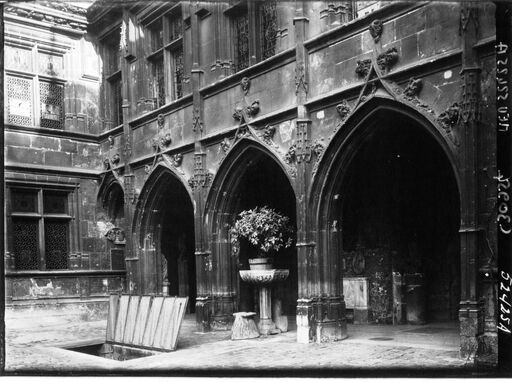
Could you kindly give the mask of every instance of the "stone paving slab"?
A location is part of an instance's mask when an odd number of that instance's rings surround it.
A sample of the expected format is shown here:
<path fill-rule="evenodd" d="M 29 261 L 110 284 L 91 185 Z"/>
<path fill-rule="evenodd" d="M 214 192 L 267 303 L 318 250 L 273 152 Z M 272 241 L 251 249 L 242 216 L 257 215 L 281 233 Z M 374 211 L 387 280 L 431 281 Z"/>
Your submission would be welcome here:
<path fill-rule="evenodd" d="M 23 374 L 32 373 L 50 374 L 63 373 L 109 374 L 114 373 L 141 373 L 145 371 L 157 374 L 220 371 L 258 371 L 276 372 L 283 369 L 296 371 L 311 370 L 342 372 L 353 370 L 386 370 L 398 368 L 414 372 L 443 369 L 449 372 L 471 370 L 472 366 L 459 357 L 457 332 L 439 330 L 439 334 L 418 332 L 418 327 L 369 326 L 349 325 L 349 338 L 339 342 L 320 344 L 300 344 L 296 342 L 296 332 L 292 331 L 264 338 L 231 341 L 229 331 L 202 333 L 195 332 L 195 323 L 193 317 L 188 315 L 182 326 L 176 351 L 122 362 L 106 359 L 61 348 L 62 344 L 96 339 L 100 341 L 105 338 L 106 320 L 85 322 L 60 316 L 33 321 L 6 318 L 6 372 Z M 371 339 L 377 337 L 389 336 L 390 341 L 376 341 Z"/>

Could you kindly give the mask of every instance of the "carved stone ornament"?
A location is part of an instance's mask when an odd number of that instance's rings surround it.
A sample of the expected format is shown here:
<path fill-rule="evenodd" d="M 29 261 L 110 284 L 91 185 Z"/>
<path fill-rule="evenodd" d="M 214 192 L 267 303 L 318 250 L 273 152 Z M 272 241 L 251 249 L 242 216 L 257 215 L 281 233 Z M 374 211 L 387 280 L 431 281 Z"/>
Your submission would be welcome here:
<path fill-rule="evenodd" d="M 164 125 L 164 115 L 162 114 L 158 114 L 157 118 L 157 122 L 158 128 L 162 128 Z"/>
<path fill-rule="evenodd" d="M 265 142 L 268 144 L 272 144 L 273 142 L 273 138 L 276 130 L 274 126 L 266 125 L 264 129 L 263 130 L 262 138 L 264 142 Z"/>
<path fill-rule="evenodd" d="M 144 170 L 146 174 L 149 174 L 151 172 L 152 166 L 148 164 L 144 166 Z"/>
<path fill-rule="evenodd" d="M 418 79 L 410 78 L 409 82 L 407 86 L 404 91 L 404 95 L 407 97 L 412 98 L 418 95 L 420 92 L 422 88 L 423 84 L 422 79 Z"/>
<path fill-rule="evenodd" d="M 289 148 L 286 154 L 285 155 L 285 159 L 286 163 L 291 164 L 296 161 L 296 153 L 297 147 L 295 143 L 293 143 Z"/>
<path fill-rule="evenodd" d="M 114 227 L 105 233 L 105 236 L 107 239 L 115 244 L 124 244 L 126 243 L 125 234 L 123 230 L 119 228 L 115 227 Z"/>
<path fill-rule="evenodd" d="M 390 69 L 398 60 L 399 57 L 397 49 L 394 47 L 389 49 L 385 52 L 381 54 L 377 57 L 377 64 L 382 71 L 386 71 Z"/>
<path fill-rule="evenodd" d="M 369 27 L 369 31 L 375 43 L 376 43 L 380 40 L 383 30 L 383 25 L 381 20 L 377 19 L 373 21 L 372 22 Z"/>
<path fill-rule="evenodd" d="M 76 17 L 70 18 L 59 17 L 34 10 L 30 10 L 19 7 L 15 5 L 7 5 L 3 7 L 5 13 L 13 14 L 17 16 L 24 17 L 66 28 L 70 28 L 75 30 L 84 31 L 87 29 L 87 25 L 85 21 L 81 23 Z"/>
<path fill-rule="evenodd" d="M 439 115 L 438 120 L 446 131 L 451 131 L 457 124 L 459 120 L 460 112 L 460 108 L 458 104 L 459 103 L 454 103 L 444 112 Z"/>
<path fill-rule="evenodd" d="M 239 105 L 237 105 L 234 110 L 233 115 L 232 115 L 235 120 L 242 121 L 243 117 L 243 107 Z"/>
<path fill-rule="evenodd" d="M 340 116 L 342 121 L 345 120 L 345 119 L 350 112 L 351 110 L 350 106 L 346 100 L 343 100 L 340 104 L 336 105 L 336 109 Z"/>
<path fill-rule="evenodd" d="M 180 167 L 182 163 L 183 157 L 184 156 L 180 153 L 177 153 L 171 157 L 171 162 L 174 167 Z"/>
<path fill-rule="evenodd" d="M 229 150 L 231 146 L 231 142 L 228 138 L 224 138 L 224 139 L 220 144 L 220 149 L 225 153 L 227 153 Z"/>
<path fill-rule="evenodd" d="M 363 60 L 358 60 L 357 62 L 357 66 L 355 70 L 359 77 L 366 77 L 366 76 L 369 72 L 371 68 L 371 59 L 365 59 Z"/>
<path fill-rule="evenodd" d="M 120 155 L 118 154 L 114 154 L 114 155 L 111 160 L 112 163 L 116 165 L 117 164 L 120 162 Z"/>
<path fill-rule="evenodd" d="M 250 79 L 247 77 L 243 77 L 241 80 L 240 85 L 245 96 L 246 94 L 247 96 L 250 86 Z"/>
<path fill-rule="evenodd" d="M 108 138 L 109 144 L 111 148 L 114 146 L 115 141 L 113 136 L 109 135 Z"/>
<path fill-rule="evenodd" d="M 324 144 L 319 141 L 321 140 L 316 139 L 313 144 L 312 150 L 314 152 L 317 159 L 318 160 L 324 152 L 325 148 Z"/>
<path fill-rule="evenodd" d="M 247 107 L 247 111 L 250 116 L 252 117 L 256 115 L 260 110 L 260 102 L 259 100 L 255 100 L 251 105 Z"/>
<path fill-rule="evenodd" d="M 194 132 L 201 131 L 203 131 L 203 125 L 201 120 L 200 111 L 198 108 L 194 108 L 193 111 L 193 120 L 192 118 L 193 130 Z"/>
<path fill-rule="evenodd" d="M 168 132 L 164 134 L 160 137 L 160 144 L 163 146 L 168 147 L 172 142 L 172 140 L 170 132 Z"/>
<path fill-rule="evenodd" d="M 107 158 L 105 158 L 103 162 L 104 166 L 104 169 L 107 170 L 110 168 L 110 160 Z"/>
<path fill-rule="evenodd" d="M 295 83 L 296 91 L 295 89 L 296 96 L 299 92 L 299 88 L 300 90 L 301 86 L 306 94 L 308 91 L 308 84 L 306 80 L 305 66 L 302 62 L 298 62 L 296 67 L 295 70 Z"/>

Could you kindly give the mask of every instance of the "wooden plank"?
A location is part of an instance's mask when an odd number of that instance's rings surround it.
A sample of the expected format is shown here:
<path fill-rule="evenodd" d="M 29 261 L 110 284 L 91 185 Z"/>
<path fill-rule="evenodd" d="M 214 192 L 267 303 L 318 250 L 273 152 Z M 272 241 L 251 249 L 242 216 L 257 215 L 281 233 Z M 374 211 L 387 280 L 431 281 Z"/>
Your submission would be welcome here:
<path fill-rule="evenodd" d="M 115 330 L 118 310 L 119 300 L 119 295 L 115 294 L 109 295 L 109 306 L 107 322 L 106 335 L 106 342 L 113 341 L 114 337 Z"/>
<path fill-rule="evenodd" d="M 151 296 L 142 296 L 140 300 L 139 308 L 137 314 L 134 333 L 132 340 L 132 345 L 142 345 L 143 337 L 146 326 L 147 325 L 150 308 Z"/>
<path fill-rule="evenodd" d="M 132 295 L 130 298 L 128 310 L 127 315 L 125 328 L 122 342 L 125 344 L 131 344 L 133 337 L 136 324 L 136 319 L 140 301 L 140 296 L 136 295 Z"/>
<path fill-rule="evenodd" d="M 188 297 L 185 297 L 180 299 L 179 311 L 176 320 L 175 324 L 173 326 L 174 330 L 172 338 L 172 342 L 170 343 L 169 350 L 175 350 L 177 346 L 178 342 L 179 333 L 186 311 L 186 309 L 188 301 Z"/>
<path fill-rule="evenodd" d="M 161 314 L 156 328 L 154 341 L 152 346 L 156 348 L 162 348 L 166 331 L 168 331 L 171 321 L 170 321 L 172 313 L 173 307 L 176 297 L 165 297 L 164 300 Z"/>
<path fill-rule="evenodd" d="M 184 311 L 186 308 L 187 298 L 179 297 L 174 301 L 172 316 L 169 322 L 169 326 L 165 338 L 162 348 L 169 350 L 175 350 L 176 345 L 177 341 L 176 341 Z"/>
<path fill-rule="evenodd" d="M 142 346 L 152 347 L 154 341 L 156 328 L 158 323 L 164 298 L 162 297 L 154 297 L 152 303 L 148 320 L 144 333 L 143 337 Z"/>
<path fill-rule="evenodd" d="M 128 295 L 123 295 L 120 297 L 118 313 L 116 323 L 116 327 L 114 337 L 114 342 L 122 342 L 125 326 L 128 307 L 130 296 Z"/>

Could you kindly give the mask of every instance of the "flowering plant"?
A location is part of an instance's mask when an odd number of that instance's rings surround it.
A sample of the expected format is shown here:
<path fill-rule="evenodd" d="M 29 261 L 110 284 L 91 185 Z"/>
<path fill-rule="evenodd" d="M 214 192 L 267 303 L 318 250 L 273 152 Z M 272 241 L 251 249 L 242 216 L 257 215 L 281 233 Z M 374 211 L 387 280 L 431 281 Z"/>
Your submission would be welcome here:
<path fill-rule="evenodd" d="M 290 224 L 290 219 L 287 217 L 266 206 L 262 207 L 257 207 L 253 209 L 242 211 L 235 223 L 230 229 L 232 249 L 233 255 L 238 255 L 240 248 L 240 239 L 243 238 L 260 250 L 257 257 L 268 257 L 270 252 L 276 252 L 280 249 L 290 247 L 292 243 L 292 236 L 293 230 Z"/>

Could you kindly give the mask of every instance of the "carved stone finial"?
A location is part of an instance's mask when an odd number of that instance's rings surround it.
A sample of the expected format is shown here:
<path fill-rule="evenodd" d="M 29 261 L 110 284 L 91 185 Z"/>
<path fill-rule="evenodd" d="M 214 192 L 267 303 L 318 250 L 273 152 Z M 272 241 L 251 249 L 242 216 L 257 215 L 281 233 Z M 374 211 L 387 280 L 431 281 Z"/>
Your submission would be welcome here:
<path fill-rule="evenodd" d="M 422 79 L 415 79 L 411 77 L 408 84 L 404 91 L 404 95 L 411 98 L 417 96 L 420 92 L 422 88 L 423 82 L 422 84 Z"/>
<path fill-rule="evenodd" d="M 355 70 L 355 71 L 360 77 L 364 77 L 369 73 L 371 66 L 371 59 L 365 59 L 363 60 L 358 60 L 357 62 L 357 66 Z"/>
<path fill-rule="evenodd" d="M 377 57 L 377 63 L 380 69 L 383 71 L 389 70 L 398 60 L 399 57 L 397 49 L 394 47 L 389 49 L 385 52 L 381 54 Z"/>
<path fill-rule="evenodd" d="M 336 105 L 336 109 L 337 111 L 340 115 L 342 121 L 345 119 L 350 112 L 351 110 L 350 106 L 346 100 L 343 100 L 341 104 Z"/>
<path fill-rule="evenodd" d="M 158 114 L 157 119 L 157 124 L 159 128 L 162 128 L 164 124 L 164 115 L 162 114 Z"/>
<path fill-rule="evenodd" d="M 250 79 L 247 77 L 243 77 L 241 80 L 240 85 L 245 96 L 246 94 L 247 96 L 250 86 Z"/>
<path fill-rule="evenodd" d="M 369 31 L 375 43 L 376 43 L 380 40 L 383 30 L 383 25 L 381 20 L 377 19 L 371 23 L 369 27 Z"/>

